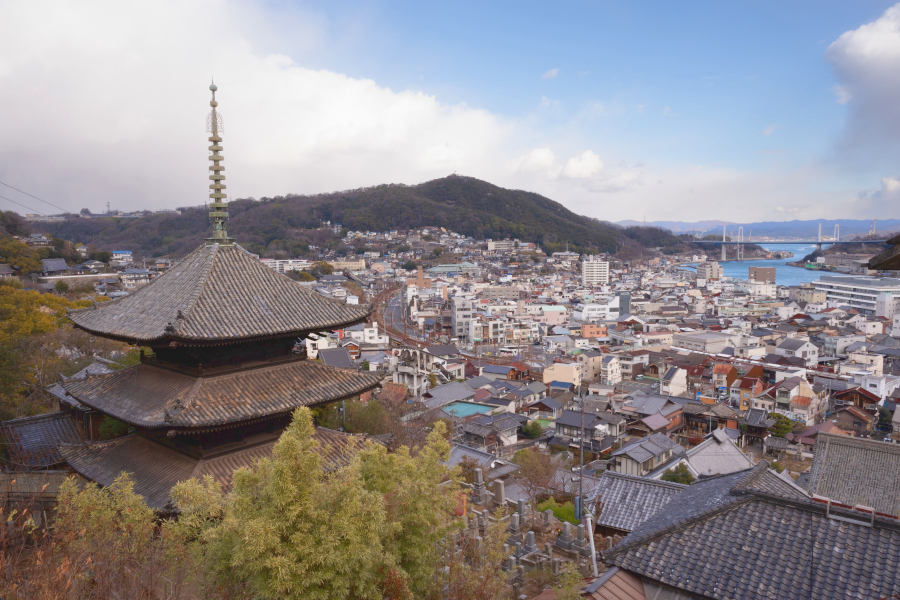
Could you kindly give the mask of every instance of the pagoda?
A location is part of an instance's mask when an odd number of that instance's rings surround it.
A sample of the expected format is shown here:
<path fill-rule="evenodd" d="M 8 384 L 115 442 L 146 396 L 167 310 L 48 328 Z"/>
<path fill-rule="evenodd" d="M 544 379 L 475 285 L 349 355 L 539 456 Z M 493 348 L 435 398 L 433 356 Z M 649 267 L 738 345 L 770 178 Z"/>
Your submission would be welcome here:
<path fill-rule="evenodd" d="M 372 305 L 348 305 L 320 295 L 267 267 L 228 236 L 221 121 L 213 83 L 209 120 L 211 238 L 162 275 L 129 296 L 68 313 L 74 325 L 88 333 L 152 349 L 152 354 L 142 352 L 140 364 L 110 373 L 63 381 L 60 405 L 79 421 L 86 442 L 60 445 L 57 451 L 69 466 L 88 479 L 107 486 L 122 472 L 131 473 L 137 493 L 143 495 L 152 509 L 172 510 L 169 490 L 178 481 L 211 474 L 228 487 L 233 470 L 268 455 L 297 407 L 322 405 L 354 396 L 380 385 L 379 375 L 326 366 L 294 351 L 299 341 L 311 333 L 342 328 L 366 321 L 372 312 Z M 94 441 L 100 424 L 106 416 L 129 425 L 129 434 L 106 441 Z M 336 433 L 319 430 L 317 435 L 332 436 Z"/>

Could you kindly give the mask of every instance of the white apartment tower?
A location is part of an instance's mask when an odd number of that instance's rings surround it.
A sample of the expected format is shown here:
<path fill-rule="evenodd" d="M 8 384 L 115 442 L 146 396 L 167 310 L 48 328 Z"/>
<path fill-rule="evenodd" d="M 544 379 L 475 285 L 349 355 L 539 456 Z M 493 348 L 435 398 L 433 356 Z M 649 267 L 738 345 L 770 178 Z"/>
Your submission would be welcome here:
<path fill-rule="evenodd" d="M 609 284 L 609 262 L 601 261 L 592 256 L 582 262 L 582 276 L 584 285 Z"/>

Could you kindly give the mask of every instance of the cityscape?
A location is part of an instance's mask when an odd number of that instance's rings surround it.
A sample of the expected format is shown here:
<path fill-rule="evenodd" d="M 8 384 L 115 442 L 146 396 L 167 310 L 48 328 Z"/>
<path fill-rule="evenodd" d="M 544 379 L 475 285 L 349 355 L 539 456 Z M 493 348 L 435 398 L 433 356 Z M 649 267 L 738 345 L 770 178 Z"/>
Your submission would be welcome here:
<path fill-rule="evenodd" d="M 191 117 L 189 137 L 155 111 L 119 123 L 116 110 L 80 109 L 96 140 L 65 125 L 51 134 L 75 152 L 64 166 L 51 150 L 37 172 L 27 143 L 5 150 L 0 178 L 0 506 L 7 524 L 0 534 L 0 596 L 39 600 L 89 598 L 203 599 L 652 600 L 900 597 L 900 230 L 892 157 L 900 146 L 877 95 L 896 96 L 865 79 L 900 53 L 900 6 L 847 7 L 829 3 L 790 42 L 785 34 L 806 11 L 790 5 L 776 24 L 758 25 L 775 8 L 719 8 L 702 18 L 748 17 L 751 26 L 779 31 L 777 48 L 812 47 L 833 69 L 794 89 L 790 64 L 819 64 L 798 50 L 777 70 L 785 116 L 755 134 L 767 144 L 783 130 L 783 164 L 769 165 L 770 152 L 719 150 L 721 162 L 672 176 L 679 160 L 707 160 L 675 126 L 651 140 L 678 145 L 672 153 L 613 149 L 620 134 L 646 144 L 648 131 L 632 122 L 656 104 L 622 112 L 633 84 L 571 117 L 579 132 L 496 109 L 516 101 L 456 74 L 398 92 L 330 71 L 343 60 L 387 83 L 394 76 L 375 47 L 363 52 L 330 28 L 416 23 L 434 30 L 396 35 L 409 63 L 441 61 L 441 50 L 456 48 L 455 64 L 465 65 L 465 46 L 434 23 L 433 7 L 320 7 L 297 3 L 265 8 L 212 2 L 204 9 L 168 6 L 211 50 L 251 64 L 199 79 L 152 42 L 138 38 L 131 60 L 173 68 L 172 94 L 191 77 L 190 98 L 170 103 Z M 643 16 L 650 37 L 669 8 L 611 5 L 567 7 L 545 22 L 567 26 L 547 38 L 587 51 L 602 47 L 578 19 L 608 17 L 602 34 L 622 43 Z M 497 64 L 534 69 L 543 109 L 562 119 L 579 92 L 559 89 L 574 66 L 549 68 L 520 47 L 520 58 L 497 46 L 484 51 Z M 36 81 L 97 43 L 122 44 L 105 32 L 54 41 L 54 24 L 35 38 L 40 57 L 23 59 Z M 712 73 L 714 40 L 732 71 L 752 70 L 740 43 L 701 36 L 703 50 L 671 48 L 687 66 Z M 326 126 L 299 127 L 292 104 L 260 99 L 252 85 L 271 64 L 286 72 L 263 95 L 284 94 L 307 111 L 344 102 L 341 118 L 320 111 Z M 355 100 L 306 96 L 291 78 L 300 73 L 337 89 L 351 81 L 384 111 L 373 121 Z M 151 25 L 172 33 L 171 48 L 191 47 L 163 16 L 118 7 L 104 18 L 133 33 Z M 0 77 L 9 76 L 28 135 L 44 136 L 41 120 L 27 116 L 38 95 L 15 64 L 0 63 Z M 803 145 L 805 119 L 834 120 L 839 109 L 847 129 L 830 150 Z M 423 89 L 447 99 L 461 93 L 483 108 L 456 104 L 420 137 Z M 714 110 L 679 108 L 674 100 L 656 109 L 658 118 L 721 119 Z M 543 19 L 537 6 L 522 5 L 522 32 L 496 34 L 511 45 Z M 629 67 L 593 64 L 611 81 L 647 67 L 634 47 Z M 703 75 L 703 89 L 670 82 L 672 98 L 731 81 L 737 76 Z M 797 108 L 816 85 L 832 94 L 832 107 Z M 0 7 L 37 33 L 40 10 Z M 260 127 L 260 114 L 279 119 L 292 143 Z M 855 169 L 848 151 L 862 146 L 881 157 Z M 616 120 L 604 149 L 594 119 Z M 310 35 L 308 48 L 285 34 L 287 25 Z M 252 62 L 245 47 L 283 53 Z M 567 142 L 593 147 L 562 161 Z M 510 156 L 500 156 L 518 135 L 530 140 Z M 333 64 L 310 50 L 329 41 Z M 230 31 L 247 34 L 241 45 L 218 39 Z M 189 70 L 223 65 L 207 56 Z M 484 7 L 484 23 L 507 15 Z M 482 136 L 480 152 L 459 139 Z M 696 6 L 675 17 L 688 27 Z M 610 160 L 615 151 L 649 158 Z M 717 200 L 722 180 L 734 195 Z M 718 133 L 697 129 L 714 146 Z M 345 160 L 371 160 L 353 171 Z"/>

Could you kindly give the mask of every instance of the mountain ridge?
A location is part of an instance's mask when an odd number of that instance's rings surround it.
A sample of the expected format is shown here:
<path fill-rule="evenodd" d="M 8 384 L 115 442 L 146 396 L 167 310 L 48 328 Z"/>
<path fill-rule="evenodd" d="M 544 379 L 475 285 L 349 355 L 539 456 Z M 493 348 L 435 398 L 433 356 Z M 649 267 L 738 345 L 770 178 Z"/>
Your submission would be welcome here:
<path fill-rule="evenodd" d="M 278 252 L 297 255 L 304 245 L 322 243 L 310 232 L 321 227 L 324 222 L 338 223 L 350 230 L 383 231 L 431 226 L 443 227 L 477 239 L 509 237 L 536 243 L 549 252 L 568 247 L 574 251 L 611 252 L 649 247 L 681 247 L 685 242 L 671 233 L 654 227 L 623 227 L 574 213 L 559 203 L 533 192 L 506 189 L 472 177 L 452 175 L 415 185 L 389 184 L 312 196 L 287 195 L 270 198 L 233 200 L 229 205 L 229 234 L 249 250 L 269 257 Z M 208 233 L 207 211 L 204 207 L 184 208 L 181 215 L 155 214 L 132 220 L 72 218 L 60 223 L 35 223 L 35 229 L 60 238 L 78 241 L 102 250 L 111 250 L 115 246 L 130 249 L 137 256 L 184 255 L 201 243 Z"/>

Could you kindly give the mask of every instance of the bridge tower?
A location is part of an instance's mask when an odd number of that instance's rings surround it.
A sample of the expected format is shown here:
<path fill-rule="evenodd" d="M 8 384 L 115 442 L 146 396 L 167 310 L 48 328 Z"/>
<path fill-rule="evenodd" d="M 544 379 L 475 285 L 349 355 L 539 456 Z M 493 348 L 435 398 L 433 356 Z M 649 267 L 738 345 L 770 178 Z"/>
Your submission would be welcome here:
<path fill-rule="evenodd" d="M 721 260 L 723 262 L 727 260 L 726 257 L 726 234 L 727 226 L 723 225 L 722 253 Z"/>
<path fill-rule="evenodd" d="M 822 249 L 822 227 L 821 223 L 819 223 L 818 232 L 817 242 L 816 247 L 817 247 L 817 251 L 821 251 Z"/>
<path fill-rule="evenodd" d="M 738 230 L 738 236 L 737 253 L 736 260 L 743 260 L 743 228 L 741 225 Z"/>
<path fill-rule="evenodd" d="M 835 224 L 833 240 L 837 243 L 840 239 L 840 233 L 839 224 Z"/>

